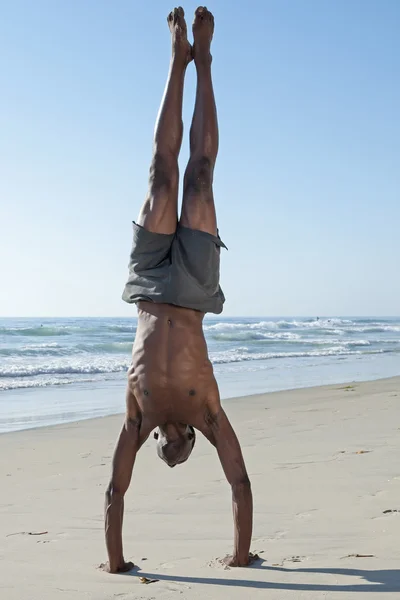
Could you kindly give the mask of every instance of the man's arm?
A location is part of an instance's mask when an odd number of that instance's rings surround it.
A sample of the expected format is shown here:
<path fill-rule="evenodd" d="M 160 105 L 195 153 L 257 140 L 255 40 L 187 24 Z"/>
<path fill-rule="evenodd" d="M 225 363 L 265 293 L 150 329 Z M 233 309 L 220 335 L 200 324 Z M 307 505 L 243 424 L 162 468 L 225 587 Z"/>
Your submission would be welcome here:
<path fill-rule="evenodd" d="M 106 544 L 109 560 L 103 567 L 107 572 L 114 573 L 126 572 L 133 568 L 133 563 L 126 563 L 123 556 L 122 531 L 124 504 L 124 496 L 129 486 L 136 456 L 139 447 L 140 417 L 132 419 L 127 417 L 121 431 L 113 457 L 111 478 L 105 494 L 105 532 Z"/>
<path fill-rule="evenodd" d="M 105 536 L 109 562 L 102 566 L 104 570 L 111 573 L 126 572 L 133 568 L 133 562 L 126 563 L 123 556 L 122 531 L 124 504 L 124 496 L 130 484 L 134 464 L 137 452 L 145 441 L 156 424 L 150 419 L 146 419 L 142 414 L 137 403 L 131 380 L 131 368 L 128 373 L 128 384 L 126 394 L 126 417 L 113 455 L 111 478 L 105 496 Z"/>
<path fill-rule="evenodd" d="M 255 557 L 249 553 L 252 533 L 253 505 L 250 481 L 248 477 L 239 442 L 235 433 L 224 411 L 218 402 L 217 410 L 210 410 L 210 416 L 209 431 L 206 435 L 215 446 L 217 450 L 221 464 L 232 490 L 232 500 L 234 524 L 234 554 L 225 559 L 226 564 L 230 566 L 248 566 Z"/>

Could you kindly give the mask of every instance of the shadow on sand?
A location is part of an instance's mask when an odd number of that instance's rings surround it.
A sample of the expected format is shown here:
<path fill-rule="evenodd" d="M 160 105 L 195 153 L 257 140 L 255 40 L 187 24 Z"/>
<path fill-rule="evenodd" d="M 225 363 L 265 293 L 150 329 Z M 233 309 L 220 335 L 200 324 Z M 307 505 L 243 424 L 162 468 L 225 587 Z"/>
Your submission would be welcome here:
<path fill-rule="evenodd" d="M 366 570 L 346 568 L 328 568 L 324 569 L 312 568 L 299 568 L 289 569 L 282 567 L 274 567 L 258 564 L 250 568 L 264 571 L 266 581 L 258 581 L 243 579 L 236 579 L 209 577 L 174 576 L 157 573 L 150 573 L 139 568 L 140 576 L 161 581 L 186 583 L 191 584 L 202 584 L 229 587 L 231 586 L 258 589 L 305 591 L 346 592 L 364 593 L 371 592 L 400 592 L 400 570 Z M 361 583 L 332 585 L 328 584 L 282 583 L 268 581 L 269 572 L 276 572 L 289 573 L 295 576 L 298 573 L 303 573 L 333 575 L 341 575 L 365 580 Z M 138 570 L 132 571 L 127 575 L 137 576 Z"/>

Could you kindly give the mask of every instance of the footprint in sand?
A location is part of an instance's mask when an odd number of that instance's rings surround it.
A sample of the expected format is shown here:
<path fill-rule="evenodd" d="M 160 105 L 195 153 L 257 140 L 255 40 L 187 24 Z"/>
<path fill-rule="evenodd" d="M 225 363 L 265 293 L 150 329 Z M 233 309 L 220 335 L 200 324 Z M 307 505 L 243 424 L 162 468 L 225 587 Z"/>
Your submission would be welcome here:
<path fill-rule="evenodd" d="M 297 464 L 293 463 L 289 463 L 285 464 L 279 464 L 275 467 L 274 468 L 278 470 L 294 470 L 299 469 L 302 465 Z"/>
<path fill-rule="evenodd" d="M 156 600 L 154 596 L 149 597 L 149 596 L 143 597 L 145 596 L 132 596 L 132 594 L 120 593 L 118 593 L 113 595 L 112 600 L 116 599 L 121 600 Z"/>
<path fill-rule="evenodd" d="M 282 567 L 285 563 L 289 562 L 294 563 L 299 563 L 309 559 L 310 558 L 306 556 L 294 555 L 293 556 L 284 558 L 282 559 L 281 563 L 273 563 L 272 566 L 280 566 Z"/>
<path fill-rule="evenodd" d="M 308 519 L 313 518 L 314 515 L 311 513 L 314 513 L 318 511 L 318 509 L 310 509 L 309 511 L 301 512 L 296 514 L 296 518 L 301 519 Z"/>
<path fill-rule="evenodd" d="M 160 566 L 161 569 L 172 569 L 176 567 L 176 565 L 175 563 L 171 563 L 165 562 L 167 563 L 161 563 Z"/>
<path fill-rule="evenodd" d="M 388 493 L 384 490 L 376 490 L 378 491 L 368 494 L 367 498 L 368 497 L 378 497 L 386 494 Z"/>
<path fill-rule="evenodd" d="M 213 492 L 198 493 L 199 492 L 192 492 L 178 497 L 177 500 L 184 500 L 194 498 L 200 500 L 207 497 L 211 496 L 215 496 Z"/>
<path fill-rule="evenodd" d="M 270 535 L 262 538 L 258 538 L 253 542 L 261 546 L 265 544 L 266 542 L 277 541 L 287 536 L 288 532 L 287 530 L 278 530 Z M 258 554 L 263 553 L 263 551 L 258 551 Z"/>

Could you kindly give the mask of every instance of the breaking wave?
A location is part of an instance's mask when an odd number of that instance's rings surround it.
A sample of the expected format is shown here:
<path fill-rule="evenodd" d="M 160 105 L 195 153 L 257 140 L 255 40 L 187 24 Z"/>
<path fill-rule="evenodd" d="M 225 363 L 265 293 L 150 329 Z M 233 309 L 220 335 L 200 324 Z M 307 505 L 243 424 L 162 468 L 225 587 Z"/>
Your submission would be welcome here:
<path fill-rule="evenodd" d="M 78 382 L 86 382 L 122 377 L 129 366 L 132 347 L 137 325 L 137 319 L 25 319 L 0 321 L 0 390 L 34 387 L 62 386 Z M 209 317 L 204 320 L 204 330 L 212 363 L 218 365 L 253 361 L 255 369 L 258 361 L 277 361 L 313 358 L 315 363 L 319 358 L 340 356 L 342 361 L 347 357 L 400 352 L 400 319 L 356 318 L 337 318 L 333 317 L 264 319 L 250 318 L 221 319 Z"/>

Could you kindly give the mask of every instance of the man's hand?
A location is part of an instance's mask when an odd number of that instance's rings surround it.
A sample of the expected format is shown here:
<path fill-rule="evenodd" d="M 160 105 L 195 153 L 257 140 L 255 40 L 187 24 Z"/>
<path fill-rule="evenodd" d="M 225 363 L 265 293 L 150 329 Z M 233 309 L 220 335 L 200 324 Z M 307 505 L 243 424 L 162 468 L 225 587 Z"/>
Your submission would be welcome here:
<path fill-rule="evenodd" d="M 247 559 L 243 560 L 240 560 L 239 557 L 229 555 L 222 559 L 222 563 L 229 567 L 245 567 L 249 566 L 258 560 L 259 560 L 259 556 L 256 554 L 249 553 Z"/>
<path fill-rule="evenodd" d="M 117 568 L 111 568 L 111 567 L 109 562 L 100 564 L 99 568 L 106 572 L 111 574 L 124 573 L 128 572 L 134 568 L 135 566 L 133 562 L 127 562 L 123 561 Z"/>

